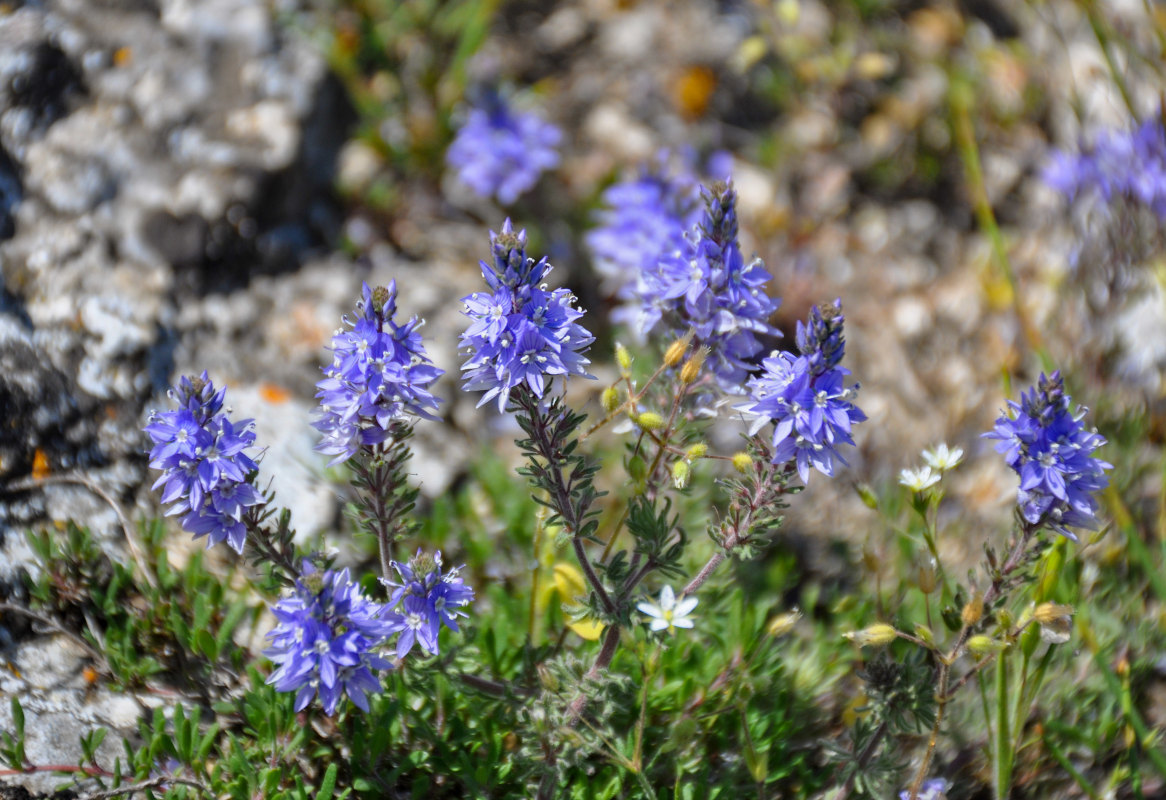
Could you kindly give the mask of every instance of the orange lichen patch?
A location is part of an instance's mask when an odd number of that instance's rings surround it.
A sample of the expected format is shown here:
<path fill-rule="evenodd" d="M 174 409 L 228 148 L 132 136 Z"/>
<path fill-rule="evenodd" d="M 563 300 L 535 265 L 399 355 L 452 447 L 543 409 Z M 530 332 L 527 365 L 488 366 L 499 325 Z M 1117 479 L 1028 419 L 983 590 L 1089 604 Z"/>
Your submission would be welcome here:
<path fill-rule="evenodd" d="M 31 475 L 36 480 L 41 480 L 49 476 L 51 472 L 51 468 L 46 454 L 41 448 L 37 448 L 34 453 Z"/>
<path fill-rule="evenodd" d="M 679 112 L 691 120 L 697 118 L 705 113 L 717 85 L 716 74 L 707 66 L 693 66 L 684 70 L 676 79 L 673 86 L 673 100 Z"/>
<path fill-rule="evenodd" d="M 119 67 L 127 66 L 132 60 L 133 56 L 131 47 L 124 46 L 119 48 L 113 53 L 112 60 L 114 66 Z"/>
<path fill-rule="evenodd" d="M 82 671 L 82 676 L 87 685 L 93 685 L 97 682 L 99 675 L 97 671 L 91 666 L 86 666 Z"/>
<path fill-rule="evenodd" d="M 281 404 L 287 401 L 290 397 L 290 392 L 282 387 L 272 383 L 264 382 L 259 388 L 259 393 L 264 401 L 274 404 Z"/>

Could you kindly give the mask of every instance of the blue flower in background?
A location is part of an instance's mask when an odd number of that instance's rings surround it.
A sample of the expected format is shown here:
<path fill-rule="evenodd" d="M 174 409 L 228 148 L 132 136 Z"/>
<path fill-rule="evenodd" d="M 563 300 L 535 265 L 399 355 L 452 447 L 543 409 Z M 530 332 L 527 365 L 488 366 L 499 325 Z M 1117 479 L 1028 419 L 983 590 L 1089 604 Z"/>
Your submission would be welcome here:
<path fill-rule="evenodd" d="M 272 609 L 279 624 L 267 635 L 272 645 L 263 652 L 278 666 L 266 680 L 279 691 L 296 691 L 295 708 L 299 712 L 318 694 L 326 714 L 334 714 L 342 695 L 347 694 L 358 707 L 367 712 L 369 708 L 367 694 L 380 691 L 380 683 L 372 671 L 391 668 L 393 664 L 374 653 L 394 630 L 383 607 L 365 598 L 357 585 L 351 582 L 348 570 L 318 572 L 310 562 L 305 561 L 301 578 L 297 580 L 290 596 L 280 599 Z"/>
<path fill-rule="evenodd" d="M 944 800 L 947 796 L 946 792 L 952 787 L 951 782 L 943 778 L 933 778 L 923 782 L 916 796 L 917 800 Z M 910 790 L 904 790 L 899 793 L 900 800 L 910 800 Z"/>
<path fill-rule="evenodd" d="M 1071 200 L 1082 195 L 1097 194 L 1108 203 L 1116 197 L 1123 197 L 1144 205 L 1160 217 L 1166 218 L 1166 129 L 1160 119 L 1152 119 L 1130 132 L 1106 131 L 1099 136 L 1094 146 L 1074 155 L 1059 151 L 1055 152 L 1050 163 L 1044 170 L 1044 180 Z"/>
<path fill-rule="evenodd" d="M 316 449 L 333 457 L 330 466 L 348 460 L 363 446 L 371 446 L 387 440 L 392 422 L 414 416 L 434 419 L 429 410 L 436 410 L 438 401 L 427 388 L 444 372 L 431 364 L 418 331 L 421 322 L 415 317 L 403 325 L 395 323 L 397 288 L 394 280 L 389 286 L 372 289 L 365 282 L 355 319 L 344 318 L 345 326 L 334 335 L 332 342 L 333 361 L 324 370 L 325 377 L 317 385 L 322 418 L 313 424 L 324 435 Z"/>
<path fill-rule="evenodd" d="M 1113 466 L 1092 456 L 1093 452 L 1107 441 L 1094 430 L 1087 430 L 1082 423 L 1086 410 L 1079 407 L 1073 409 L 1070 397 L 1065 393 L 1061 373 L 1057 371 L 1050 376 L 1041 375 L 1037 385 L 1021 395 L 1021 403 L 1009 400 L 1008 405 L 1014 417 L 1004 415 L 997 419 L 994 430 L 982 435 L 986 438 L 997 439 L 996 451 L 1005 455 L 1005 462 L 1021 477 L 1017 503 L 1025 520 L 1034 525 L 1045 525 L 1075 541 L 1077 537 L 1068 530 L 1067 526 L 1096 530 L 1100 526 L 1096 516 L 1098 504 L 1093 494 L 1109 485 L 1104 472 Z"/>
<path fill-rule="evenodd" d="M 461 181 L 482 197 L 495 197 L 502 205 L 509 205 L 534 186 L 543 171 L 556 167 L 561 160 L 557 149 L 562 137 L 561 130 L 536 115 L 512 110 L 497 93 L 493 93 L 482 107 L 471 109 L 465 123 L 457 133 L 446 154 L 447 163 L 456 170 Z"/>
<path fill-rule="evenodd" d="M 511 392 L 524 385 L 538 398 L 542 398 L 549 382 L 557 376 L 587 375 L 585 368 L 590 362 L 583 354 L 595 337 L 576 322 L 584 313 L 575 307 L 576 297 L 567 289 L 548 289 L 543 281 L 552 268 L 545 257 L 537 261 L 526 256 L 526 231 L 515 234 L 508 218 L 499 233 L 490 232 L 494 263 L 480 262 L 481 269 L 491 293 L 478 292 L 463 298 L 463 313 L 471 319 L 471 324 L 461 336 L 461 344 L 469 356 L 462 366 L 465 391 L 485 391 L 478 406 L 496 399 L 500 413 L 504 411 Z"/>
<path fill-rule="evenodd" d="M 461 609 L 474 599 L 473 590 L 465 585 L 456 568 L 442 572 L 442 560 L 440 550 L 430 557 L 419 549 L 406 565 L 395 561 L 391 563 L 400 578 L 400 583 L 380 579 L 393 590 L 388 606 L 398 609 L 392 616 L 392 630 L 400 632 L 397 644 L 397 656 L 402 659 L 417 642 L 429 654 L 438 654 L 438 635 L 442 625 L 454 631 L 458 631 L 457 618 L 467 616 Z"/>
<path fill-rule="evenodd" d="M 225 389 L 217 390 L 205 372 L 198 378 L 183 377 L 169 394 L 179 407 L 173 410 L 152 413 L 145 431 L 151 438 L 150 466 L 163 472 L 152 488 L 162 490 L 161 503 L 170 505 L 167 515 L 182 514 L 181 526 L 197 538 L 208 536 L 208 547 L 225 540 L 238 554 L 243 552 L 247 530 L 242 518 L 247 508 L 262 504 L 263 498 L 249 481 L 258 466 L 246 451 L 254 446 L 255 438 L 250 419 L 232 423 L 223 409 Z"/>
<path fill-rule="evenodd" d="M 832 477 L 835 460 L 847 463 L 837 450 L 840 445 L 855 445 L 851 435 L 853 425 L 867 418 L 853 402 L 859 387 L 844 385 L 849 371 L 838 365 L 844 353 L 843 318 L 840 300 L 823 308 L 813 307 L 807 324 L 799 322 L 797 336 L 801 356 L 778 351 L 762 361 L 763 373 L 748 382 L 749 400 L 740 408 L 756 417 L 751 428 L 751 435 L 770 421 L 774 422 L 772 463 L 781 464 L 793 461 L 803 482 L 808 482 L 810 467 Z"/>
<path fill-rule="evenodd" d="M 639 285 L 644 275 L 653 271 L 662 257 L 683 248 L 685 233 L 699 222 L 701 215 L 697 182 L 685 165 L 670 171 L 666 156 L 661 156 L 651 168 L 607 188 L 601 196 L 603 207 L 595 215 L 598 226 L 586 235 L 585 240 L 593 254 L 595 269 L 616 292 L 620 299 L 627 300 L 640 296 L 647 290 Z"/>
<path fill-rule="evenodd" d="M 679 336 L 692 329 L 696 345 L 709 348 L 708 364 L 724 390 L 738 392 L 754 369 L 763 347 L 756 334 L 781 336 L 768 321 L 781 302 L 769 296 L 766 288 L 771 276 L 758 258 L 746 264 L 737 242 L 736 193 L 727 181 L 704 190 L 705 209 L 698 224 L 687 233 L 680 248 L 661 257 L 634 287 L 635 302 L 616 313 L 616 320 L 629 322 L 642 337 L 661 324 Z"/>

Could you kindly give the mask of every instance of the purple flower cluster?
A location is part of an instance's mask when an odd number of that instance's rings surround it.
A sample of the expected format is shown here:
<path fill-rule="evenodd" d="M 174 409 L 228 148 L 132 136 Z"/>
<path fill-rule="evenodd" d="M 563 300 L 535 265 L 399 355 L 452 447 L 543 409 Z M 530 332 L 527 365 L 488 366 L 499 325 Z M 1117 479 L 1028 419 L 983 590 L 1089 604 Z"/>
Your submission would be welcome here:
<path fill-rule="evenodd" d="M 638 303 L 617 313 L 616 319 L 629 321 L 642 337 L 661 323 L 680 335 L 692 329 L 696 344 L 710 348 L 708 363 L 724 390 L 737 392 L 756 366 L 755 362 L 763 347 L 756 334 L 781 335 L 768 321 L 780 303 L 765 291 L 771 276 L 758 258 L 746 265 L 737 242 L 736 193 L 729 182 L 715 183 L 704 191 L 705 209 L 700 222 L 685 236 L 680 249 L 662 256 L 652 268 L 644 271 L 635 287 Z"/>
<path fill-rule="evenodd" d="M 643 296 L 649 290 L 641 285 L 645 274 L 651 273 L 664 255 L 678 251 L 683 247 L 685 233 L 700 221 L 700 212 L 696 181 L 687 169 L 669 171 L 666 156 L 661 156 L 653 167 L 633 178 L 611 185 L 602 194 L 603 207 L 596 215 L 597 227 L 586 235 L 586 243 L 593 253 L 595 268 L 615 290 L 619 299 L 628 300 Z"/>
<path fill-rule="evenodd" d="M 226 540 L 236 552 L 243 553 L 246 531 L 242 518 L 246 509 L 262 503 L 263 499 L 250 482 L 250 477 L 257 469 L 257 464 L 245 453 L 256 441 L 250 419 L 232 423 L 223 409 L 225 390 L 217 390 L 204 371 L 201 376 L 193 379 L 183 376 L 169 394 L 179 407 L 173 410 L 152 413 L 145 431 L 154 443 L 150 453 L 150 466 L 163 472 L 152 488 L 162 488 L 161 502 L 171 505 L 167 515 L 182 514 L 181 526 L 197 538 L 206 535 L 210 545 Z"/>
<path fill-rule="evenodd" d="M 472 322 L 460 339 L 469 356 L 462 366 L 465 391 L 486 391 L 477 405 L 496 399 L 499 411 L 503 413 L 512 390 L 524 385 L 537 397 L 542 398 L 548 382 L 558 376 L 587 375 L 585 368 L 590 362 L 583 354 L 594 337 L 576 322 L 584 313 L 575 307 L 575 296 L 567 289 L 549 289 L 542 282 L 552 268 L 545 257 L 537 261 L 526 256 L 526 232 L 515 234 L 508 218 L 498 234 L 491 232 L 493 263 L 481 262 L 481 269 L 491 292 L 478 292 L 464 298 L 464 313 Z"/>
<path fill-rule="evenodd" d="M 1069 198 L 1091 193 L 1099 195 L 1108 203 L 1116 197 L 1123 197 L 1144 205 L 1160 217 L 1166 218 L 1166 129 L 1160 119 L 1153 119 L 1130 132 L 1107 131 L 1100 136 L 1094 146 L 1076 155 L 1057 151 L 1043 173 L 1046 182 Z"/>
<path fill-rule="evenodd" d="M 296 582 L 291 595 L 280 600 L 272 609 L 279 623 L 268 635 L 272 645 L 263 652 L 278 666 L 266 681 L 280 691 L 296 691 L 295 709 L 300 712 L 318 693 L 326 714 L 334 714 L 342 694 L 346 693 L 360 709 L 369 711 L 367 693 L 380 691 L 380 682 L 371 671 L 391 668 L 392 664 L 374 652 L 394 630 L 384 607 L 367 599 L 350 579 L 348 570 L 319 572 L 305 560 L 302 575 Z"/>
<path fill-rule="evenodd" d="M 916 796 L 916 800 L 945 800 L 947 796 L 947 792 L 952 786 L 951 782 L 944 778 L 933 778 L 923 782 Z M 911 800 L 910 795 L 910 790 L 904 790 L 899 793 L 900 800 Z"/>
<path fill-rule="evenodd" d="M 994 430 L 984 434 L 985 438 L 997 439 L 996 451 L 1004 454 L 1006 463 L 1019 475 L 1018 505 L 1024 518 L 1032 525 L 1045 525 L 1075 541 L 1076 537 L 1066 526 L 1095 530 L 1099 525 L 1096 515 L 1098 504 L 1092 494 L 1109 485 L 1103 471 L 1113 466 L 1092 456 L 1093 452 L 1107 441 L 1094 430 L 1086 430 L 1082 422 L 1086 409 L 1072 407 L 1070 397 L 1065 393 L 1061 373 L 1057 371 L 1050 376 L 1041 375 L 1037 385 L 1022 395 L 1020 404 L 1009 400 L 1008 405 L 1015 417 L 1004 415 L 997 419 Z"/>
<path fill-rule="evenodd" d="M 498 94 L 494 93 L 481 108 L 472 109 L 446 154 L 447 164 L 457 169 L 460 180 L 482 197 L 496 197 L 501 204 L 510 205 L 521 195 L 533 187 L 544 170 L 556 167 L 561 159 L 557 151 L 562 136 L 559 129 L 535 115 L 512 110 Z"/>
<path fill-rule="evenodd" d="M 750 399 L 741 409 L 757 416 L 750 432 L 755 433 L 767 422 L 774 422 L 772 463 L 781 464 L 796 460 L 796 466 L 803 483 L 808 481 L 811 466 L 827 476 L 833 476 L 834 459 L 846 463 L 838 451 L 840 444 L 854 445 L 851 433 L 853 425 L 866 419 L 865 415 L 853 402 L 859 386 L 846 387 L 845 378 L 850 372 L 839 365 L 844 353 L 843 316 L 839 299 L 834 304 L 812 309 L 808 323 L 798 322 L 797 341 L 802 355 L 796 356 L 787 352 L 775 352 L 762 362 L 763 373 L 749 381 Z"/>
<path fill-rule="evenodd" d="M 324 371 L 325 377 L 317 385 L 322 417 L 313 425 L 324 435 L 316 450 L 333 456 L 330 466 L 350 459 L 360 447 L 378 444 L 388 438 L 391 423 L 411 415 L 433 419 L 428 410 L 436 410 L 438 401 L 427 388 L 444 372 L 431 364 L 417 329 L 421 325 L 416 316 L 403 326 L 395 323 L 397 289 L 394 281 L 387 287 L 370 288 L 366 282 L 363 286 L 362 299 L 357 305 L 355 320 L 344 317 L 345 326 L 334 335 L 331 346 L 333 361 Z"/>
<path fill-rule="evenodd" d="M 395 561 L 391 564 L 400 577 L 400 584 L 381 578 L 393 590 L 388 606 L 397 609 L 391 616 L 392 630 L 400 633 L 397 643 L 397 656 L 402 659 L 416 643 L 429 654 L 438 654 L 438 635 L 442 625 L 456 632 L 458 628 L 456 618 L 467 615 L 461 609 L 474 599 L 473 590 L 465 585 L 456 568 L 443 572 L 440 550 L 430 557 L 419 549 L 406 565 Z"/>

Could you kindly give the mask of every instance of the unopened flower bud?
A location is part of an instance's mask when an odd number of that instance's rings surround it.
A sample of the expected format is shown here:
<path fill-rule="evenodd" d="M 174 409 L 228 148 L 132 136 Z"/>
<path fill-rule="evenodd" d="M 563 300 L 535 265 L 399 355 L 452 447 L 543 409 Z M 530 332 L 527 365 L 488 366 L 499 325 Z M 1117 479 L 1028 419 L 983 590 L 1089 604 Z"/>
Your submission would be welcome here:
<path fill-rule="evenodd" d="M 739 473 L 745 474 L 753 467 L 753 459 L 747 452 L 738 452 L 731 457 L 732 464 Z"/>
<path fill-rule="evenodd" d="M 615 355 L 617 363 L 621 369 L 621 373 L 626 377 L 630 370 L 632 362 L 632 358 L 628 350 L 621 344 L 617 344 L 615 348 Z"/>
<path fill-rule="evenodd" d="M 983 616 L 984 610 L 982 596 L 978 593 L 966 603 L 961 612 L 961 620 L 964 626 L 970 627 L 980 621 Z"/>
<path fill-rule="evenodd" d="M 658 430 L 664 427 L 666 423 L 665 419 L 660 414 L 653 412 L 645 412 L 637 414 L 633 417 L 633 421 L 640 427 L 645 430 L 652 431 Z"/>
<path fill-rule="evenodd" d="M 934 636 L 932 630 L 928 626 L 918 623 L 916 623 L 914 628 L 916 636 L 925 643 L 930 646 L 934 645 Z"/>
<path fill-rule="evenodd" d="M 601 395 L 601 404 L 606 413 L 612 413 L 620 406 L 619 391 L 613 386 L 605 388 Z"/>
<path fill-rule="evenodd" d="M 536 667 L 538 677 L 543 688 L 549 691 L 554 692 L 559 689 L 559 680 L 550 669 L 540 662 Z"/>
<path fill-rule="evenodd" d="M 869 485 L 863 483 L 859 483 L 854 486 L 860 498 L 865 505 L 872 510 L 877 510 L 878 506 L 878 500 L 876 495 Z"/>
<path fill-rule="evenodd" d="M 372 306 L 375 313 L 382 314 L 386 303 L 389 300 L 390 294 L 389 290 L 383 286 L 377 286 L 372 292 Z"/>
<path fill-rule="evenodd" d="M 1008 647 L 1007 643 L 999 641 L 985 635 L 977 635 L 969 638 L 967 642 L 967 647 L 970 652 L 978 657 L 1001 652 Z"/>
<path fill-rule="evenodd" d="M 917 585 L 926 596 L 935 591 L 938 585 L 937 578 L 937 561 L 933 558 L 927 558 L 919 563 L 917 570 Z"/>
<path fill-rule="evenodd" d="M 691 469 L 688 463 L 682 460 L 677 460 L 672 467 L 672 480 L 673 484 L 676 489 L 684 489 L 688 484 L 691 472 Z"/>
<path fill-rule="evenodd" d="M 699 375 L 705 360 L 708 354 L 708 349 L 702 347 L 685 362 L 680 372 L 680 379 L 682 383 L 689 384 L 695 381 Z"/>
<path fill-rule="evenodd" d="M 1043 625 L 1049 625 L 1073 614 L 1074 610 L 1072 606 L 1056 604 L 1051 602 L 1046 602 L 1037 605 L 1033 612 L 1033 616 L 1037 622 Z"/>
<path fill-rule="evenodd" d="M 675 367 L 683 358 L 691 341 L 692 335 L 689 333 L 669 345 L 664 354 L 664 362 L 667 367 Z"/>
<path fill-rule="evenodd" d="M 686 460 L 690 461 L 694 461 L 704 457 L 708 451 L 708 446 L 704 443 L 696 443 L 687 450 L 685 456 Z"/>
<path fill-rule="evenodd" d="M 802 615 L 799 609 L 796 608 L 788 612 L 779 615 L 770 622 L 767 627 L 767 633 L 773 637 L 778 638 L 787 634 L 792 630 Z"/>
<path fill-rule="evenodd" d="M 879 623 L 861 630 L 845 633 L 843 637 L 861 646 L 873 646 L 877 647 L 886 645 L 893 641 L 898 636 L 898 632 L 893 626 L 883 623 Z"/>

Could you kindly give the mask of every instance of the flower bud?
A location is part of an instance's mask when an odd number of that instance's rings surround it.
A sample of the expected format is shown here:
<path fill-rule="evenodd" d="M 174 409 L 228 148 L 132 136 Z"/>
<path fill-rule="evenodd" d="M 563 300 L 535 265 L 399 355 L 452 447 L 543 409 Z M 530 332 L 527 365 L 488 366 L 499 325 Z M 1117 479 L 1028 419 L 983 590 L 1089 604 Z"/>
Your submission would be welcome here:
<path fill-rule="evenodd" d="M 916 637 L 925 643 L 930 646 L 934 646 L 934 635 L 930 627 L 920 623 L 916 623 L 914 628 Z"/>
<path fill-rule="evenodd" d="M 977 635 L 969 638 L 967 642 L 967 648 L 973 654 L 981 657 L 987 655 L 1001 652 L 1008 647 L 1007 643 L 999 641 L 985 635 Z"/>
<path fill-rule="evenodd" d="M 644 430 L 651 431 L 659 430 L 665 426 L 666 422 L 662 415 L 654 412 L 644 412 L 636 415 L 632 418 L 635 423 Z"/>
<path fill-rule="evenodd" d="M 691 332 L 673 342 L 669 346 L 666 350 L 664 356 L 664 364 L 668 367 L 675 367 L 683 358 L 692 338 Z"/>
<path fill-rule="evenodd" d="M 920 589 L 925 595 L 929 595 L 936 590 L 938 585 L 937 578 L 937 561 L 933 558 L 926 558 L 919 563 L 917 570 L 917 584 Z"/>
<path fill-rule="evenodd" d="M 601 404 L 606 413 L 612 413 L 620 406 L 619 391 L 613 386 L 605 388 L 601 395 Z"/>
<path fill-rule="evenodd" d="M 688 449 L 685 455 L 686 460 L 690 461 L 694 461 L 704 457 L 708 451 L 708 446 L 704 443 L 696 443 Z"/>
<path fill-rule="evenodd" d="M 737 453 L 732 456 L 731 460 L 734 467 L 739 473 L 745 474 L 753 467 L 753 458 L 747 453 L 742 451 Z"/>
<path fill-rule="evenodd" d="M 983 616 L 984 609 L 982 597 L 978 592 L 967 603 L 963 608 L 961 612 L 961 620 L 964 626 L 970 627 L 980 621 Z"/>
<path fill-rule="evenodd" d="M 632 363 L 632 358 L 628 350 L 621 344 L 616 344 L 615 353 L 616 360 L 624 377 L 628 376 Z"/>
<path fill-rule="evenodd" d="M 677 460 L 672 467 L 672 481 L 675 488 L 679 490 L 685 488 L 688 484 L 691 472 L 691 469 L 688 463 L 682 460 Z"/>
<path fill-rule="evenodd" d="M 898 636 L 898 632 L 893 626 L 883 623 L 878 623 L 864 629 L 843 634 L 844 638 L 854 642 L 860 646 L 873 646 L 877 647 L 886 645 L 893 641 Z"/>
<path fill-rule="evenodd" d="M 800 619 L 802 615 L 799 609 L 795 609 L 775 617 L 767 626 L 767 633 L 776 638 L 783 636 L 789 633 Z"/>
<path fill-rule="evenodd" d="M 876 495 L 869 485 L 864 483 L 855 484 L 855 488 L 861 500 L 870 510 L 878 510 L 878 499 Z"/>
<path fill-rule="evenodd" d="M 708 349 L 702 347 L 685 362 L 680 372 L 680 379 L 682 383 L 689 384 L 695 381 L 699 375 L 705 360 L 708 354 Z"/>
<path fill-rule="evenodd" d="M 1033 611 L 1033 616 L 1037 622 L 1043 625 L 1049 625 L 1073 614 L 1074 610 L 1072 606 L 1056 604 L 1051 602 L 1046 602 L 1038 605 Z"/>

